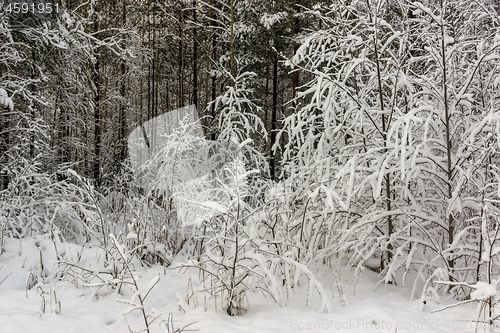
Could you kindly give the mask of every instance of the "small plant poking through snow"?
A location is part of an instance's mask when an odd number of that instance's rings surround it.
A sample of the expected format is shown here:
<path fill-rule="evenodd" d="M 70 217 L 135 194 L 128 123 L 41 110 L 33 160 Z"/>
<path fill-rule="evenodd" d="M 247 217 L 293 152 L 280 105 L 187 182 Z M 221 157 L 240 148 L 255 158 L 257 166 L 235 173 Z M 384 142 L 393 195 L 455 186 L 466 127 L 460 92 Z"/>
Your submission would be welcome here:
<path fill-rule="evenodd" d="M 140 331 L 150 332 L 150 325 L 159 317 L 152 317 L 145 312 L 144 302 L 153 288 L 157 285 L 160 279 L 160 276 L 155 276 L 149 283 L 144 292 L 139 289 L 137 278 L 135 277 L 127 259 L 127 255 L 124 251 L 123 247 L 118 242 L 112 233 L 110 236 L 114 247 L 116 248 L 124 266 L 130 275 L 130 281 L 128 284 L 134 292 L 131 298 L 128 300 L 118 299 L 119 302 L 129 305 L 127 309 L 117 315 L 117 317 L 125 315 L 135 310 L 140 310 L 143 318 L 144 324 Z M 129 327 L 130 332 L 135 332 Z"/>
<path fill-rule="evenodd" d="M 498 215 L 489 216 L 486 205 L 483 209 L 483 215 L 482 219 L 481 232 L 483 243 L 481 256 L 481 260 L 485 265 L 486 271 L 484 275 L 488 282 L 478 281 L 476 284 L 463 282 L 437 281 L 436 283 L 453 287 L 465 287 L 471 289 L 470 299 L 433 311 L 437 312 L 453 307 L 473 302 L 478 302 L 478 313 L 476 332 L 480 322 L 481 323 L 489 325 L 490 332 L 494 332 L 496 327 L 496 322 L 500 317 L 500 313 L 497 308 L 499 300 L 498 293 L 498 284 L 500 279 L 494 279 L 494 261 L 498 261 L 498 256 L 500 248 L 494 244 L 500 240 L 500 219 Z M 494 230 L 488 223 L 490 219 L 494 221 Z"/>
<path fill-rule="evenodd" d="M 40 312 L 40 316 L 46 313 L 50 307 L 50 312 L 53 312 L 57 314 L 61 314 L 61 303 L 57 296 L 56 289 L 55 291 L 55 286 L 51 286 L 47 289 L 41 286 L 37 286 L 37 291 L 42 298 Z"/>

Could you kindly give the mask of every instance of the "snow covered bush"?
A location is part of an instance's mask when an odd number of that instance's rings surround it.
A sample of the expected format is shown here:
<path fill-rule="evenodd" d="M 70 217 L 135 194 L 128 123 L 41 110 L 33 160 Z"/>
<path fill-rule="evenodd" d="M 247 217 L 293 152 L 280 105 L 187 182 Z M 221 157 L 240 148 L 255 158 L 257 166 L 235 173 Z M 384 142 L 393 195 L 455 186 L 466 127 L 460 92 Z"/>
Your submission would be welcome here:
<path fill-rule="evenodd" d="M 275 225 L 278 217 L 271 207 L 263 204 L 256 207 L 248 204 L 246 198 L 236 193 L 229 206 L 225 207 L 209 202 L 199 203 L 206 208 L 216 210 L 219 214 L 211 219 L 204 222 L 199 229 L 199 234 L 196 239 L 198 244 L 197 251 L 188 262 L 180 264 L 176 267 L 183 269 L 194 267 L 199 269 L 203 286 L 201 291 L 213 299 L 217 309 L 218 299 L 223 310 L 230 315 L 239 315 L 244 313 L 249 305 L 246 294 L 250 292 L 261 292 L 267 295 L 280 304 L 285 304 L 293 289 L 298 287 L 299 279 L 304 276 L 309 282 L 309 291 L 307 299 L 311 298 L 313 293 L 318 292 L 322 300 L 321 311 L 331 311 L 329 297 L 308 267 L 296 260 L 297 249 L 296 242 L 291 242 L 283 227 Z"/>
<path fill-rule="evenodd" d="M 301 241 L 306 240 L 308 245 L 306 257 L 329 261 L 337 253 L 342 257 L 348 252 L 351 263 L 358 266 L 375 257 L 379 257 L 379 264 L 373 264 L 374 269 L 385 270 L 393 258 L 393 237 L 397 231 L 399 213 L 393 202 L 400 185 L 396 176 L 397 170 L 394 166 L 397 160 L 391 153 L 388 132 L 395 119 L 406 111 L 410 89 L 407 84 L 405 65 L 409 56 L 404 31 L 404 17 L 396 16 L 388 1 L 354 1 L 348 4 L 340 2 L 310 13 L 323 23 L 323 29 L 309 34 L 288 64 L 304 71 L 311 80 L 304 87 L 299 97 L 305 100 L 302 107 L 287 118 L 280 136 L 287 140 L 283 153 L 286 163 L 284 187 L 286 192 L 292 196 L 287 202 L 296 213 L 292 220 L 303 222 L 294 230 Z M 392 273 L 388 273 L 388 280 L 393 280 Z"/>
<path fill-rule="evenodd" d="M 193 267 L 199 269 L 203 285 L 201 291 L 214 299 L 217 308 L 217 302 L 230 315 L 238 315 L 244 313 L 248 308 L 247 293 L 260 291 L 281 303 L 285 302 L 288 293 L 284 292 L 283 287 L 289 292 L 297 284 L 300 277 L 306 275 L 311 284 L 310 293 L 318 289 L 324 301 L 322 309 L 329 309 L 328 298 L 310 270 L 304 265 L 300 264 L 282 243 L 282 234 L 276 234 L 268 225 L 274 218 L 268 209 L 275 206 L 274 200 L 270 206 L 263 202 L 264 196 L 259 193 L 260 189 L 249 185 L 258 183 L 260 178 L 260 185 L 266 185 L 259 174 L 267 172 L 266 159 L 259 150 L 258 145 L 252 142 L 252 138 L 266 135 L 264 126 L 257 115 L 260 110 L 249 98 L 250 91 L 246 86 L 253 73 L 244 73 L 235 78 L 233 85 L 227 88 L 226 92 L 215 100 L 216 110 L 220 110 L 218 143 L 235 147 L 236 151 L 225 156 L 234 156 L 205 182 L 217 182 L 221 185 L 214 188 L 210 199 L 197 202 L 201 209 L 213 212 L 196 225 L 196 235 L 192 258 L 177 266 L 182 269 Z"/>
<path fill-rule="evenodd" d="M 199 268 L 209 283 L 206 289 L 215 299 L 217 305 L 217 296 L 221 301 L 223 309 L 230 315 L 240 314 L 244 311 L 245 295 L 247 291 L 246 280 L 252 272 L 252 266 L 245 257 L 247 238 L 244 230 L 245 218 L 250 212 L 242 196 L 236 192 L 229 205 L 225 207 L 213 202 L 199 203 L 207 209 L 216 211 L 218 215 L 203 223 L 203 233 L 198 240 L 200 244 L 199 254 L 195 256 L 186 264 L 180 267 L 187 267 L 191 266 Z M 235 179 L 241 175 L 234 174 Z"/>
<path fill-rule="evenodd" d="M 57 229 L 59 238 L 81 241 L 83 236 L 83 230 L 80 220 L 80 211 L 78 207 L 82 202 L 82 194 L 81 189 L 70 182 L 59 179 L 60 174 L 46 169 L 47 162 L 51 157 L 49 153 L 49 143 L 47 139 L 49 129 L 40 118 L 33 119 L 31 115 L 27 115 L 21 112 L 11 112 L 10 119 L 17 119 L 17 127 L 4 130 L 9 133 L 9 142 L 12 146 L 4 146 L 4 155 L 5 159 L 1 165 L 4 183 L 0 189 L 0 220 L 2 231 L 2 237 L 9 237 L 22 238 L 39 234 L 52 233 Z"/>
<path fill-rule="evenodd" d="M 287 118 L 280 136 L 286 139 L 283 155 L 286 160 L 283 185 L 284 202 L 289 208 L 295 238 L 301 246 L 307 246 L 299 257 L 304 260 L 348 262 L 360 269 L 367 267 L 381 272 L 386 283 L 413 276 L 415 289 L 419 280 L 427 281 L 437 269 L 446 273 L 450 281 L 475 281 L 480 272 L 476 249 L 481 246 L 478 220 L 486 203 L 496 211 L 497 194 L 496 165 L 499 133 L 496 124 L 498 109 L 497 85 L 498 81 L 498 19 L 493 9 L 479 2 L 453 1 L 406 2 L 374 0 L 368 1 L 336 2 L 330 6 L 316 8 L 308 14 L 320 21 L 322 28 L 309 34 L 288 64 L 304 72 L 309 79 L 299 96 L 301 107 Z M 458 297 L 467 297 L 467 291 L 452 287 Z"/>
<path fill-rule="evenodd" d="M 268 167 L 265 159 L 262 153 L 259 149 L 260 144 L 267 139 L 267 133 L 266 128 L 261 119 L 263 111 L 255 102 L 251 100 L 251 95 L 253 91 L 250 87 L 251 80 L 255 78 L 256 74 L 252 72 L 243 72 L 234 77 L 228 73 L 231 85 L 226 87 L 226 90 L 213 101 L 215 109 L 218 115 L 218 127 L 219 131 L 217 141 L 223 143 L 233 142 L 236 144 L 240 144 L 250 139 L 256 140 L 253 144 L 243 145 L 242 152 L 248 160 L 246 164 L 263 172 L 267 172 Z"/>
<path fill-rule="evenodd" d="M 500 247 L 496 244 L 500 239 L 500 219 L 498 214 L 489 214 L 487 206 L 485 206 L 483 212 L 481 227 L 481 241 L 479 254 L 480 258 L 478 261 L 478 270 L 481 263 L 485 266 L 481 271 L 481 276 L 477 276 L 478 280 L 476 283 L 441 281 L 435 281 L 439 285 L 443 285 L 455 288 L 467 288 L 470 293 L 470 297 L 462 302 L 445 307 L 434 312 L 442 311 L 454 307 L 474 302 L 478 303 L 478 317 L 469 319 L 476 323 L 476 331 L 480 323 L 489 325 L 489 332 L 494 332 L 496 327 L 499 327 L 498 320 L 500 316 L 497 306 L 500 299 L 498 292 L 498 285 L 500 281 L 500 263 L 498 255 L 500 252 Z M 480 279 L 485 281 L 478 281 Z"/>
<path fill-rule="evenodd" d="M 78 139 L 71 140 L 68 136 L 70 131 L 77 131 L 77 126 L 69 121 L 81 120 L 79 113 L 88 106 L 85 94 L 91 90 L 80 82 L 86 74 L 81 70 L 88 59 L 88 47 L 82 45 L 89 38 L 79 33 L 84 31 L 71 25 L 75 22 L 66 13 L 56 20 L 42 26 L 24 27 L 14 27 L 5 16 L 0 21 L 0 38 L 1 42 L 0 63 L 0 223 L 3 231 L 2 235 L 19 238 L 49 232 L 55 228 L 61 228 L 59 236 L 81 242 L 82 230 L 80 212 L 76 207 L 84 201 L 79 187 L 65 181 L 63 173 L 68 166 L 69 147 L 81 147 Z"/>
<path fill-rule="evenodd" d="M 127 249 L 130 253 L 129 257 L 135 257 L 143 264 L 150 266 L 155 264 L 170 265 L 172 258 L 172 254 L 179 251 L 184 242 L 182 233 L 175 224 L 169 224 L 169 211 L 165 206 L 157 204 L 155 199 L 124 188 L 123 192 L 110 192 L 107 196 L 103 195 L 95 189 L 89 180 L 77 174 L 72 169 L 67 172 L 81 189 L 83 202 L 77 205 L 81 219 L 80 223 L 84 231 L 85 237 L 83 243 L 96 244 L 103 250 L 103 269 L 115 277 L 119 275 L 125 267 L 123 263 L 116 266 L 117 260 L 120 261 L 119 253 L 116 252 L 116 247 L 110 239 L 110 234 L 115 234 L 116 238 L 125 244 Z"/>

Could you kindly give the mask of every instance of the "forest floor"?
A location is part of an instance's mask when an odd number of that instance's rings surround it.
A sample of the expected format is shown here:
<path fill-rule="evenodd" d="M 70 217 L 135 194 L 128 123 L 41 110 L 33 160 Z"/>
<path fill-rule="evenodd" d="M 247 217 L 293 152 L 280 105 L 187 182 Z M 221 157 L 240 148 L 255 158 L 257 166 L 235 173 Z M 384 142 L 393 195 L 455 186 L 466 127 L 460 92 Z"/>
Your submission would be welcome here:
<path fill-rule="evenodd" d="M 231 317 L 218 306 L 216 313 L 213 298 L 205 301 L 202 293 L 197 294 L 198 306 L 184 304 L 180 310 L 178 295 L 185 297 L 200 287 L 198 272 L 193 271 L 182 274 L 175 270 L 158 266 L 149 268 L 137 267 L 135 272 L 141 289 L 146 287 L 155 276 L 160 276 L 160 280 L 145 300 L 146 313 L 160 317 L 150 326 L 151 332 L 174 332 L 166 326 L 172 317 L 174 329 L 187 326 L 186 331 L 225 333 L 247 332 L 252 333 L 335 332 L 476 332 L 476 323 L 470 320 L 477 319 L 477 305 L 470 304 L 435 313 L 430 312 L 455 302 L 442 296 L 439 303 L 429 300 L 423 309 L 418 295 L 410 302 L 411 286 L 382 284 L 375 290 L 379 275 L 369 270 L 363 270 L 354 292 L 352 286 L 354 277 L 353 270 L 344 270 L 341 275 L 341 283 L 346 304 L 343 306 L 333 272 L 325 267 L 315 270 L 317 277 L 331 297 L 332 313 L 319 313 L 319 297 L 315 291 L 308 303 L 308 284 L 304 280 L 291 296 L 287 306 L 281 306 L 261 293 L 248 293 L 249 310 L 241 316 Z M 42 256 L 44 274 L 49 276 L 56 268 L 54 246 L 50 240 L 41 237 L 28 240 L 11 240 L 6 243 L 6 252 L 0 256 L 0 333 L 55 332 L 93 333 L 106 332 L 129 332 L 129 328 L 138 331 L 143 323 L 141 311 L 136 309 L 125 316 L 120 315 L 129 305 L 117 302 L 117 299 L 130 299 L 133 293 L 123 288 L 121 296 L 116 289 L 109 288 L 77 287 L 72 283 L 64 281 L 37 286 L 27 291 L 25 287 L 30 270 L 40 274 L 40 252 Z M 81 262 L 89 264 L 99 259 L 99 251 L 96 247 L 84 250 Z M 66 257 L 76 256 L 81 247 L 65 245 Z M 487 328 L 480 325 L 477 332 L 485 332 Z M 42 311 L 43 299 L 45 299 L 45 311 Z M 60 314 L 56 311 L 60 302 Z"/>

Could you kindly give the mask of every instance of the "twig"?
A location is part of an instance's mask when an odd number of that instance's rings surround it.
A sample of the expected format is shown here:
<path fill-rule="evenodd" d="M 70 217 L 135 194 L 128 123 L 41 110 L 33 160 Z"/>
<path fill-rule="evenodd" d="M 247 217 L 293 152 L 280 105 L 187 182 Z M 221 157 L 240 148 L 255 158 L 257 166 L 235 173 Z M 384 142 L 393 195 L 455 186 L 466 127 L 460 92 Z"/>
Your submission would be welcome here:
<path fill-rule="evenodd" d="M 12 272 L 5 277 L 5 278 L 0 281 L 0 285 L 1 284 L 11 275 L 12 275 Z"/>

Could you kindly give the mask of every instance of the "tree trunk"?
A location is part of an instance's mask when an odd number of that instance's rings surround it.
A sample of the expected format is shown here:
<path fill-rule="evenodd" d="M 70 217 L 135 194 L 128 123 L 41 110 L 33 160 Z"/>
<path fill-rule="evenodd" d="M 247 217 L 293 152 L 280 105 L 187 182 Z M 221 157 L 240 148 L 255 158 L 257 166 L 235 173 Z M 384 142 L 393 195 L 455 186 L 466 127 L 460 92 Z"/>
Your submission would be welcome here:
<path fill-rule="evenodd" d="M 120 124 L 119 131 L 120 148 L 121 150 L 119 155 L 120 162 L 124 162 L 127 157 L 127 130 L 126 107 L 127 103 L 126 88 L 126 76 L 127 70 L 125 60 L 122 60 L 121 65 L 121 80 L 120 93 L 121 97 L 120 112 Z M 123 26 L 127 25 L 126 24 L 126 19 L 127 15 L 126 1 L 123 2 L 123 17 L 122 15 Z"/>
<path fill-rule="evenodd" d="M 441 55 L 443 75 L 443 99 L 445 115 L 446 146 L 447 164 L 446 175 L 447 173 L 447 201 L 452 197 L 453 188 L 452 183 L 453 173 L 452 160 L 451 156 L 452 152 L 451 131 L 450 117 L 447 84 L 447 69 L 445 38 L 446 38 L 444 22 L 441 23 Z M 452 213 L 447 209 L 448 238 L 449 245 L 453 244 L 454 236 L 454 219 Z M 444 16 L 444 7 L 443 0 L 440 0 L 440 7 L 441 15 Z M 449 259 L 448 264 L 450 269 L 453 269 L 454 265 L 453 259 Z"/>
<path fill-rule="evenodd" d="M 296 103 L 295 99 L 297 96 L 297 90 L 299 83 L 299 73 L 297 68 L 294 68 L 292 80 L 293 82 L 293 97 L 292 95 L 293 100 L 292 104 L 295 112 L 296 107 Z M 295 18 L 294 27 L 294 34 L 296 38 L 300 32 L 301 28 L 300 23 L 300 19 L 297 15 Z M 298 14 L 300 13 L 300 1 L 296 0 L 294 7 L 295 9 L 295 13 Z M 296 53 L 299 47 L 298 43 L 294 42 L 294 54 Z"/>
<path fill-rule="evenodd" d="M 100 83 L 100 73 L 99 75 L 100 67 L 99 57 L 98 55 L 96 61 L 94 65 L 94 82 L 96 89 L 94 100 L 94 152 L 93 175 L 96 187 L 99 188 L 101 184 L 100 169 L 100 159 L 101 137 L 101 133 L 100 96 L 101 92 Z"/>
<path fill-rule="evenodd" d="M 277 85 L 278 63 L 278 59 L 276 58 L 273 65 L 273 100 L 271 120 L 271 127 L 270 136 L 271 138 L 270 143 L 271 147 L 270 152 L 270 176 L 272 180 L 275 180 L 276 168 L 276 158 L 274 152 L 273 147 L 276 141 L 276 133 L 277 111 Z"/>
<path fill-rule="evenodd" d="M 183 98 L 184 92 L 184 88 L 183 84 L 184 78 L 184 38 L 183 34 L 184 22 L 184 14 L 182 2 L 180 2 L 180 17 L 181 17 L 179 25 L 179 102 L 178 107 L 181 108 L 184 106 L 184 102 Z"/>
<path fill-rule="evenodd" d="M 367 6 L 369 11 L 370 19 L 374 26 L 374 33 L 373 37 L 374 53 L 376 66 L 379 101 L 379 105 L 381 114 L 382 134 L 385 151 L 388 151 L 387 144 L 388 144 L 387 140 L 388 120 L 386 119 L 383 92 L 381 66 L 379 56 L 380 58 L 378 47 L 377 28 L 378 24 L 377 22 L 378 16 L 372 16 L 369 0 L 366 0 Z M 389 172 L 384 174 L 385 190 L 386 211 L 389 212 L 392 210 L 391 203 L 391 189 L 390 176 Z M 392 215 L 387 215 L 387 236 L 390 238 L 393 232 L 393 224 Z M 389 242 L 388 247 L 387 256 L 387 264 L 392 260 L 392 246 Z M 384 260 L 381 260 L 381 269 L 384 269 Z"/>
<path fill-rule="evenodd" d="M 8 188 L 9 180 L 8 174 L 2 170 L 4 166 L 8 164 L 9 160 L 7 152 L 9 147 L 9 140 L 10 142 L 9 132 L 10 124 L 8 115 L 2 115 L 0 118 L 0 131 L 1 135 L 0 142 L 0 169 L 0 186 L 0 190 L 4 190 Z M 6 112 L 4 113 L 10 112 L 6 110 L 1 110 Z"/>
<path fill-rule="evenodd" d="M 212 102 L 211 109 L 212 129 L 211 140 L 214 141 L 216 140 L 216 133 L 214 128 L 216 123 L 215 105 L 216 93 L 216 77 L 213 73 L 212 75 L 212 79 L 211 88 L 212 88 L 211 95 L 211 100 Z M 217 60 L 217 45 L 216 30 L 214 29 L 212 33 L 212 62 L 218 61 Z M 214 66 L 211 67 L 214 68 Z"/>
<path fill-rule="evenodd" d="M 198 108 L 198 69 L 197 67 L 198 63 L 197 34 L 197 19 L 196 10 L 197 4 L 196 0 L 194 0 L 193 3 L 193 103 L 196 109 Z"/>
<path fill-rule="evenodd" d="M 231 18 L 230 27 L 230 68 L 232 79 L 232 85 L 234 88 L 235 82 L 235 65 L 234 44 L 234 5 L 233 0 L 231 0 L 230 3 L 230 20 Z"/>

